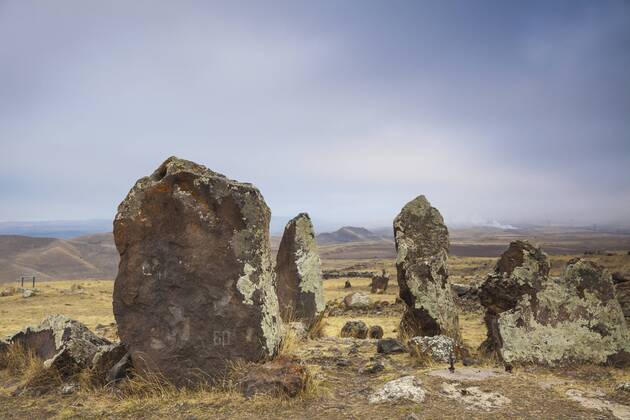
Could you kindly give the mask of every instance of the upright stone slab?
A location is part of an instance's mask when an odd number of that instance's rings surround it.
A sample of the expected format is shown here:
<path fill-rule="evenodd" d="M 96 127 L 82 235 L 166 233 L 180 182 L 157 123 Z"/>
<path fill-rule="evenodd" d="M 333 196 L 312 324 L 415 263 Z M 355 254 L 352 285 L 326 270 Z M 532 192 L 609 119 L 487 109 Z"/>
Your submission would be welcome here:
<path fill-rule="evenodd" d="M 257 188 L 250 184 L 234 181 L 193 162 L 170 157 L 151 175 L 138 180 L 118 209 L 114 224 L 115 242 L 121 258 L 114 288 L 113 307 L 120 338 L 127 347 L 136 368 L 158 372 L 179 385 L 214 378 L 224 372 L 227 362 L 237 359 L 256 361 L 276 354 L 280 339 L 281 322 L 274 288 L 269 239 L 270 211 Z"/>
<path fill-rule="evenodd" d="M 323 291 L 321 265 L 312 224 L 308 214 L 302 212 L 286 225 L 277 256 L 276 266 L 277 294 L 282 315 L 285 320 L 296 320 L 305 322 L 308 327 L 323 313 L 325 306 Z"/>
<path fill-rule="evenodd" d="M 459 341 L 458 317 L 448 278 L 447 261 L 449 243 L 448 230 L 439 211 L 431 205 L 424 196 L 419 196 L 404 206 L 400 213 L 395 219 L 393 223 L 397 254 L 396 266 L 401 299 L 407 304 L 400 326 L 401 333 L 410 337 L 421 336 L 445 335 Z"/>
<path fill-rule="evenodd" d="M 549 264 L 546 256 L 540 249 L 522 241 L 512 243 L 499 260 L 493 273 L 489 275 L 480 290 L 480 300 L 486 311 L 485 319 L 489 335 L 480 350 L 510 364 L 537 364 L 553 366 L 587 362 L 623 366 L 630 362 L 630 340 L 626 323 L 619 303 L 616 298 L 610 274 L 600 266 L 592 262 L 576 259 L 569 262 L 560 278 L 549 278 Z"/>

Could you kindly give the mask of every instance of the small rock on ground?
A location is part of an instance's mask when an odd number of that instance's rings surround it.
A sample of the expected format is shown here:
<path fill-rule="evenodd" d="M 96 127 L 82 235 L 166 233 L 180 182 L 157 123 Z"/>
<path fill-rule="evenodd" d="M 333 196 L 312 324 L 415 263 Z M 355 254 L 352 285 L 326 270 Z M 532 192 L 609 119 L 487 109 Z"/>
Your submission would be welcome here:
<path fill-rule="evenodd" d="M 398 340 L 391 338 L 385 338 L 387 339 L 382 339 L 378 341 L 377 348 L 377 352 L 383 354 L 404 353 L 406 350 L 402 344 Z"/>
<path fill-rule="evenodd" d="M 368 332 L 368 328 L 366 324 L 362 321 L 349 321 L 342 327 L 341 334 L 340 332 L 341 337 L 350 337 L 362 339 L 366 339 Z"/>
<path fill-rule="evenodd" d="M 374 393 L 369 396 L 369 403 L 371 404 L 401 400 L 402 399 L 420 403 L 425 399 L 425 392 L 421 385 L 423 384 L 419 379 L 414 376 L 406 376 L 401 378 L 387 382 L 380 390 Z"/>

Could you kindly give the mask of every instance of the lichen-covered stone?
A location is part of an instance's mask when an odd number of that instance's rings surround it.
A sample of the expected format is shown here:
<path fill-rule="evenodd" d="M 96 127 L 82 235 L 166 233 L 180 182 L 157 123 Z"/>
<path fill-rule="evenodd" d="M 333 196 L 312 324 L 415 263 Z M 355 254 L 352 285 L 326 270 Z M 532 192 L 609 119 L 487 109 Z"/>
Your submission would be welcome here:
<path fill-rule="evenodd" d="M 615 285 L 616 293 L 617 298 L 621 306 L 623 312 L 626 319 L 627 324 L 630 323 L 630 281 L 626 281 L 628 282 L 619 283 Z"/>
<path fill-rule="evenodd" d="M 438 210 L 432 206 L 424 196 L 420 196 L 405 205 L 393 223 L 397 254 L 396 265 L 401 298 L 407 305 L 400 326 L 400 333 L 409 336 L 421 336 L 446 335 L 459 340 L 458 316 L 454 302 L 448 277 L 447 260 L 449 243 L 448 230 Z"/>
<path fill-rule="evenodd" d="M 592 262 L 576 259 L 570 261 L 559 279 L 548 277 L 549 265 L 543 252 L 529 244 L 520 241 L 512 243 L 495 268 L 495 272 L 489 275 L 480 290 L 481 303 L 487 308 L 485 318 L 488 329 L 488 337 L 482 345 L 482 351 L 495 355 L 506 363 L 537 364 L 552 366 L 583 362 L 619 365 L 630 363 L 630 343 L 627 326 L 619 303 L 616 298 L 610 274 L 602 267 Z"/>
<path fill-rule="evenodd" d="M 309 327 L 325 311 L 325 303 L 323 291 L 321 263 L 317 248 L 313 226 L 307 213 L 302 213 L 287 223 L 279 248 L 276 263 L 276 289 L 281 313 L 285 321 L 295 320 L 304 322 Z"/>
<path fill-rule="evenodd" d="M 369 327 L 368 334 L 368 338 L 373 339 L 381 339 L 383 336 L 384 332 L 382 327 L 378 325 L 373 325 Z"/>
<path fill-rule="evenodd" d="M 404 346 L 401 342 L 396 339 L 392 338 L 386 338 L 384 339 L 380 339 L 377 343 L 377 353 L 384 354 L 388 354 L 403 353 L 407 351 Z"/>
<path fill-rule="evenodd" d="M 450 337 L 439 335 L 440 336 L 420 337 L 414 337 L 409 340 L 408 346 L 412 355 L 424 359 L 428 357 L 434 361 L 446 363 L 455 358 L 455 341 Z"/>
<path fill-rule="evenodd" d="M 346 308 L 353 309 L 358 309 L 370 307 L 371 301 L 367 294 L 360 292 L 356 292 L 348 295 L 344 297 L 344 304 Z"/>
<path fill-rule="evenodd" d="M 367 337 L 368 332 L 368 328 L 366 324 L 362 321 L 347 321 L 342 328 L 340 335 L 342 337 L 347 337 L 363 339 Z"/>
<path fill-rule="evenodd" d="M 371 293 L 384 293 L 387 289 L 389 281 L 389 275 L 384 269 L 380 275 L 374 275 L 372 278 L 370 288 L 371 286 Z"/>
<path fill-rule="evenodd" d="M 414 376 L 406 376 L 401 378 L 387 382 L 381 389 L 370 395 L 368 399 L 370 404 L 390 402 L 401 400 L 406 400 L 418 403 L 423 402 L 426 393 L 422 386 L 422 381 Z"/>
<path fill-rule="evenodd" d="M 62 375 L 67 376 L 77 373 L 82 369 L 91 367 L 94 356 L 102 346 L 111 344 L 108 340 L 98 337 L 83 324 L 62 315 L 53 314 L 45 318 L 40 324 L 33 326 L 28 326 L 9 338 L 8 343 L 17 344 L 30 351 L 43 360 L 45 367 L 57 369 Z"/>
<path fill-rule="evenodd" d="M 259 191 L 252 185 L 231 180 L 195 163 L 171 156 L 152 175 L 139 179 L 119 207 L 114 223 L 115 242 L 121 258 L 114 288 L 113 305 L 119 336 L 128 349 L 136 369 L 157 371 L 178 385 L 222 375 L 229 360 L 257 361 L 276 354 L 281 337 L 282 327 L 274 285 L 269 240 L 270 211 Z"/>

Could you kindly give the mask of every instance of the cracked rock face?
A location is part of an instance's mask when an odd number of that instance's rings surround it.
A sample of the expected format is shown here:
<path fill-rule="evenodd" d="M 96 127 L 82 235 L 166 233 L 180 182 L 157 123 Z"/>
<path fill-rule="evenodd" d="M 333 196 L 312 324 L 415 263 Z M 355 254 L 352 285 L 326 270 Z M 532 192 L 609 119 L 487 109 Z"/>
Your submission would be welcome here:
<path fill-rule="evenodd" d="M 135 367 L 139 369 L 159 372 L 177 385 L 215 377 L 223 373 L 228 361 L 238 359 L 254 361 L 276 354 L 282 327 L 274 288 L 269 242 L 270 211 L 259 191 L 252 185 L 231 180 L 195 163 L 171 156 L 152 175 L 139 179 L 119 207 L 114 223 L 115 242 L 121 258 L 114 288 L 113 307 L 122 342 L 127 346 Z"/>
<path fill-rule="evenodd" d="M 625 366 L 630 360 L 630 338 L 621 307 L 615 296 L 615 290 L 609 273 L 602 267 L 592 262 L 576 259 L 570 261 L 559 279 L 548 277 L 549 265 L 546 255 L 539 249 L 526 242 L 518 241 L 512 243 L 499 260 L 494 273 L 490 274 L 480 289 L 481 304 L 486 308 L 485 320 L 488 330 L 488 336 L 481 349 L 508 363 L 537 364 L 552 366 L 583 362 Z"/>
<path fill-rule="evenodd" d="M 447 228 L 439 211 L 431 205 L 424 196 L 420 196 L 405 205 L 393 223 L 397 254 L 396 266 L 401 299 L 406 303 L 406 309 L 400 326 L 401 332 L 409 336 L 424 336 L 445 335 L 459 340 L 458 318 L 448 278 L 447 261 L 449 242 Z"/>
<path fill-rule="evenodd" d="M 279 248 L 276 263 L 276 289 L 281 313 L 285 321 L 294 320 L 305 322 L 309 327 L 325 311 L 325 303 L 323 291 L 321 263 L 316 244 L 314 232 L 310 217 L 306 213 L 302 213 L 287 223 Z"/>
<path fill-rule="evenodd" d="M 56 368 L 63 376 L 69 376 L 78 372 L 82 369 L 91 367 L 93 358 L 103 347 L 112 344 L 107 340 L 97 336 L 84 325 L 63 315 L 54 314 L 47 317 L 38 325 L 25 328 L 8 339 L 11 344 L 19 344 L 45 361 L 43 366 Z"/>

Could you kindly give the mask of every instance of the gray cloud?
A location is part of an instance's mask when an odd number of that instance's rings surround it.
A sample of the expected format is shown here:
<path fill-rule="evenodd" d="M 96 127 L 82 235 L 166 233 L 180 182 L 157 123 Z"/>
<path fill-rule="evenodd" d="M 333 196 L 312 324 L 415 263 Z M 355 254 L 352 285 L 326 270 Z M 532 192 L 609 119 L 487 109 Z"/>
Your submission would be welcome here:
<path fill-rule="evenodd" d="M 588 223 L 627 223 L 630 204 L 630 80 L 625 73 L 630 66 L 630 6 L 625 2 L 451 2 L 447 1 L 399 2 L 163 2 L 5 1 L 0 8 L 0 220 L 109 218 L 134 181 L 172 154 L 195 160 L 231 177 L 258 185 L 276 215 L 288 216 L 308 210 L 316 220 L 375 225 L 388 224 L 402 205 L 417 194 L 425 193 L 450 221 L 498 220 L 503 222 L 546 221 Z"/>

